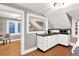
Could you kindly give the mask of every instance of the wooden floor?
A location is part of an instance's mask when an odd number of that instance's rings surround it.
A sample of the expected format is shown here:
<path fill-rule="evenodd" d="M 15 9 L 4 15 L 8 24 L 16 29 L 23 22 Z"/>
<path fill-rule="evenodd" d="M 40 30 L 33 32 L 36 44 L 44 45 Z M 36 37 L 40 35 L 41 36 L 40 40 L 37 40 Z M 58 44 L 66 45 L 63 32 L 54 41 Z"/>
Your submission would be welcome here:
<path fill-rule="evenodd" d="M 71 51 L 72 47 L 70 46 L 66 47 L 61 45 L 58 45 L 50 49 L 46 52 L 44 53 L 39 50 L 36 50 L 27 54 L 23 55 L 26 56 L 71 56 L 72 55 Z M 9 43 L 3 46 L 4 45 L 0 45 L 0 56 L 21 56 L 21 52 L 20 48 L 21 50 L 20 45 L 20 41 L 16 41 L 16 42 Z"/>
<path fill-rule="evenodd" d="M 1 45 L 0 46 L 0 56 L 20 56 L 21 55 L 20 48 L 21 50 L 20 45 L 20 41 L 14 41 L 16 42 L 12 42 L 4 45 L 5 46 Z"/>
<path fill-rule="evenodd" d="M 44 52 L 44 53 L 38 50 L 34 51 L 24 55 L 25 56 L 71 56 L 72 55 L 71 51 L 72 47 L 70 46 L 68 47 L 60 45 L 58 45 L 50 49 L 46 52 Z"/>

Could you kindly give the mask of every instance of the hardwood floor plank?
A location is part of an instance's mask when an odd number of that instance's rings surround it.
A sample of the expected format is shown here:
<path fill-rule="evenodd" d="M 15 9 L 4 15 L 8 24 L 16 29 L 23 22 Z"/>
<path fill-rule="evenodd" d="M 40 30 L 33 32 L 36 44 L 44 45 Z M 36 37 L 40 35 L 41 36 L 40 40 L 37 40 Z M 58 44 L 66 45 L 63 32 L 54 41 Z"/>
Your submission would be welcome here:
<path fill-rule="evenodd" d="M 0 56 L 20 56 L 21 54 L 20 41 L 16 41 L 14 42 L 8 43 L 3 46 L 4 45 L 0 45 Z"/>
<path fill-rule="evenodd" d="M 23 56 L 71 56 L 72 55 L 71 51 L 72 47 L 71 46 L 65 47 L 67 46 L 57 45 L 56 46 L 50 49 L 44 53 L 39 50 L 36 50 L 32 52 L 26 54 Z M 19 49 L 21 49 L 20 45 L 20 41 L 16 41 L 16 42 L 9 43 L 5 45 L 4 46 L 0 45 L 0 56 L 21 56 L 21 50 Z"/>
<path fill-rule="evenodd" d="M 24 56 L 71 56 L 72 55 L 71 51 L 72 47 L 71 46 L 65 47 L 67 46 L 57 45 L 56 46 L 50 49 L 44 53 L 38 50 L 25 54 Z"/>

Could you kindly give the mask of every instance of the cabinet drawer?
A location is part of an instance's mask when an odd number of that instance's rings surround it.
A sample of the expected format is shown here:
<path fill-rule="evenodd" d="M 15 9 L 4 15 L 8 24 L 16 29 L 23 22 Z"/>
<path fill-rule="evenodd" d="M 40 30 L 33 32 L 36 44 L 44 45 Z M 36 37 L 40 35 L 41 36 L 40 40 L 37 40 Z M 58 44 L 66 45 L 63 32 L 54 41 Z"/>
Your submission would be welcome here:
<path fill-rule="evenodd" d="M 43 43 L 45 41 L 37 41 L 37 43 Z"/>

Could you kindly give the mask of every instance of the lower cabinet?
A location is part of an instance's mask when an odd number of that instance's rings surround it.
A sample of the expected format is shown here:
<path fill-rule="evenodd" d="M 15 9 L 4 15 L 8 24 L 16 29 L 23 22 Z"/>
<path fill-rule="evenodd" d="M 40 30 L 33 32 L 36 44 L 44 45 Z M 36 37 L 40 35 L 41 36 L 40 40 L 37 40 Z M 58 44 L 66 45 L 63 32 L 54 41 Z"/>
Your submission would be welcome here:
<path fill-rule="evenodd" d="M 45 38 L 47 37 L 43 37 L 37 36 L 37 47 L 42 50 L 45 51 L 46 50 L 45 47 Z"/>
<path fill-rule="evenodd" d="M 69 44 L 70 40 L 70 35 L 58 35 L 58 43 L 63 45 L 68 46 L 70 43 Z"/>
<path fill-rule="evenodd" d="M 67 39 L 70 37 L 68 36 L 61 37 L 60 35 L 52 35 L 50 36 L 37 36 L 37 47 L 43 51 L 45 51 L 58 44 L 61 44 L 67 46 L 69 45 L 69 40 L 71 39 Z"/>
<path fill-rule="evenodd" d="M 57 43 L 56 37 L 53 35 L 51 36 L 43 36 L 45 37 L 41 36 L 37 36 L 37 47 L 42 50 L 45 51 L 52 47 L 56 45 Z"/>

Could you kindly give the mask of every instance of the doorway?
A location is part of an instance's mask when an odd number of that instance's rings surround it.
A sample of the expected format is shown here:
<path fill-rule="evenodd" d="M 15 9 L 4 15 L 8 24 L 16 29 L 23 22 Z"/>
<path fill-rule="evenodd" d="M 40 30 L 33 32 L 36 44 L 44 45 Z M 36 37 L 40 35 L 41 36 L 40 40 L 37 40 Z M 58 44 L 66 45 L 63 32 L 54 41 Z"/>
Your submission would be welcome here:
<path fill-rule="evenodd" d="M 7 12 L 9 11 L 0 10 L 0 56 L 20 56 L 21 54 L 21 15 L 17 13 Z M 8 37 L 5 36 L 8 35 Z M 6 38 L 7 38 L 7 39 L 6 40 Z"/>

